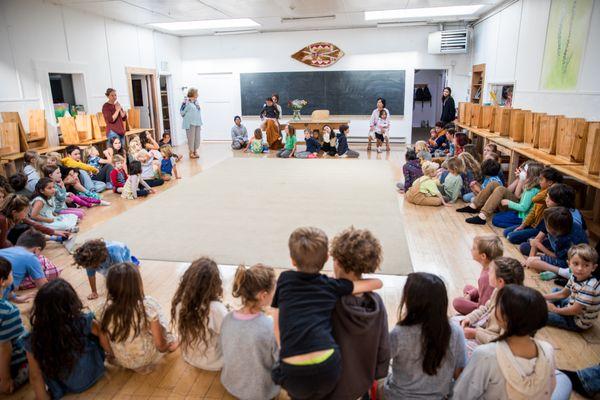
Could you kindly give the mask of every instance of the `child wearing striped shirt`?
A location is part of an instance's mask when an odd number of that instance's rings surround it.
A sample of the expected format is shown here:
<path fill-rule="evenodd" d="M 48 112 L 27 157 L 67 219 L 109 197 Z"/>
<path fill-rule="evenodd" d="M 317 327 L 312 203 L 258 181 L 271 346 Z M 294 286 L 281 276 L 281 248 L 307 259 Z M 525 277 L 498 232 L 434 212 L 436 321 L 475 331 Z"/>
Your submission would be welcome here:
<path fill-rule="evenodd" d="M 0 393 L 8 395 L 28 381 L 28 366 L 26 356 L 22 341 L 22 337 L 25 332 L 19 310 L 16 306 L 4 298 L 0 298 Z M 12 264 L 6 259 L 0 256 L 0 287 L 2 291 L 13 284 L 12 269 Z"/>
<path fill-rule="evenodd" d="M 565 288 L 556 290 L 552 293 L 544 296 L 548 301 L 548 325 L 563 329 L 580 332 L 591 328 L 600 311 L 600 280 L 596 271 L 598 264 L 598 254 L 595 249 L 587 244 L 580 244 L 570 247 L 568 254 L 569 266 L 572 272 Z"/>

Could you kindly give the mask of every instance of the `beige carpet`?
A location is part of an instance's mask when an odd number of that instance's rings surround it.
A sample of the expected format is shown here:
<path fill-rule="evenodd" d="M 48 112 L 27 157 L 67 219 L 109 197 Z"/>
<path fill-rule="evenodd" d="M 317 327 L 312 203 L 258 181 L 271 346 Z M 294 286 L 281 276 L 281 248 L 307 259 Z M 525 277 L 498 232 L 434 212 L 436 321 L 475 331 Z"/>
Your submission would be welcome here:
<path fill-rule="evenodd" d="M 350 225 L 371 229 L 381 241 L 384 248 L 384 260 L 381 273 L 406 275 L 412 271 L 411 263 L 390 165 L 387 161 L 345 160 L 310 160 L 258 158 L 232 158 L 190 178 L 186 178 L 176 186 L 81 235 L 76 240 L 76 245 L 89 238 L 103 238 L 127 243 L 138 258 L 168 261 L 191 261 L 202 255 L 210 256 L 219 264 L 252 264 L 260 262 L 277 267 L 291 267 L 287 244 L 290 233 L 298 226 L 318 226 L 331 236 Z M 331 270 L 331 262 L 325 267 Z"/>

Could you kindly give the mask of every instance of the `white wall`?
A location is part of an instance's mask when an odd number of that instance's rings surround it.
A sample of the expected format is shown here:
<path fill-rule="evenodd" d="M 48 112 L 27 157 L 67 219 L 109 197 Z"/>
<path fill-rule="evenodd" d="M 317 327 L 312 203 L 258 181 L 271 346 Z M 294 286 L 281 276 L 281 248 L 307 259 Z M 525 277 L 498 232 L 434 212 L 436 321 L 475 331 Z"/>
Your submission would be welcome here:
<path fill-rule="evenodd" d="M 106 99 L 104 95 L 106 88 L 112 87 L 117 90 L 119 101 L 128 109 L 130 102 L 124 67 L 142 67 L 159 69 L 161 61 L 169 61 L 169 71 L 160 71 L 171 73 L 173 84 L 181 86 L 181 64 L 179 56 L 179 38 L 111 20 L 65 7 L 36 0 L 2 0 L 0 4 L 0 93 L 0 111 L 19 111 L 27 130 L 26 110 L 36 108 L 46 108 L 51 143 L 58 143 L 56 125 L 47 101 L 49 87 L 48 72 L 84 73 L 86 98 L 84 104 L 88 112 L 99 112 Z M 177 128 L 174 140 L 181 142 L 186 135 Z M 178 113 L 174 113 L 176 117 L 172 127 L 179 128 L 181 124 Z M 178 109 L 178 100 L 171 96 L 171 108 Z"/>
<path fill-rule="evenodd" d="M 484 101 L 489 101 L 489 83 L 515 83 L 513 107 L 573 117 L 581 117 L 592 120 L 600 120 L 600 80 L 598 76 L 600 61 L 600 15 L 600 1 L 594 1 L 593 13 L 577 89 L 569 92 L 541 90 L 541 76 L 548 19 L 551 2 L 546 0 L 520 0 L 501 12 L 476 25 L 474 35 L 473 64 L 486 63 L 486 88 Z"/>
<path fill-rule="evenodd" d="M 215 79 L 214 74 L 221 77 L 223 84 L 234 89 L 229 93 L 199 93 L 199 100 L 204 108 L 203 117 L 206 132 L 209 125 L 223 138 L 227 138 L 233 115 L 241 113 L 240 73 L 282 71 L 314 71 L 314 68 L 302 64 L 289 56 L 308 44 L 319 41 L 332 42 L 347 54 L 327 70 L 362 70 L 397 69 L 406 71 L 405 116 L 392 116 L 391 136 L 404 137 L 410 142 L 411 133 L 414 69 L 449 69 L 448 80 L 457 101 L 466 99 L 469 82 L 470 56 L 464 55 L 427 55 L 427 35 L 436 27 L 407 27 L 380 29 L 357 29 L 254 34 L 250 35 L 200 37 L 185 37 L 181 39 L 181 52 L 184 81 L 190 86 L 213 87 L 205 81 Z M 351 118 L 351 130 L 354 135 L 365 136 L 368 130 L 368 116 Z M 259 124 L 256 118 L 246 118 L 245 123 L 250 131 Z M 206 106 L 222 111 L 208 114 Z M 229 110 L 230 115 L 222 115 L 224 110 Z M 433 93 L 435 99 L 439 93 Z"/>

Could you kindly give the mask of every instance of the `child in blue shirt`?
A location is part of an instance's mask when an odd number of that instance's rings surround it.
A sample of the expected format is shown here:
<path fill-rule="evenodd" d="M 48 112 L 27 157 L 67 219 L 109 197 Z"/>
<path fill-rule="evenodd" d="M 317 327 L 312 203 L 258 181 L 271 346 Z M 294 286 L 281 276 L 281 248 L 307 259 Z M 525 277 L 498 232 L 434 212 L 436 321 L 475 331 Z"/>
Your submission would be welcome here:
<path fill-rule="evenodd" d="M 320 273 L 328 258 L 328 238 L 321 229 L 309 227 L 295 229 L 289 239 L 290 258 L 296 270 L 285 271 L 279 277 L 272 305 L 275 310 L 274 317 L 276 337 L 280 345 L 279 361 L 272 371 L 273 381 L 283 387 L 292 398 L 305 399 L 324 399 L 335 387 L 341 375 L 341 358 L 339 348 L 333 337 L 331 316 L 338 300 L 345 295 L 368 292 L 381 288 L 383 283 L 377 279 L 359 280 L 354 282 L 344 279 L 332 279 Z"/>
<path fill-rule="evenodd" d="M 558 275 L 564 278 L 569 278 L 570 272 L 567 259 L 569 248 L 573 245 L 589 242 L 587 236 L 579 224 L 574 223 L 572 214 L 570 210 L 564 207 L 550 207 L 544 213 L 544 226 L 541 231 L 534 239 L 530 239 L 529 243 L 523 243 L 520 247 L 521 252 L 528 257 L 525 263 L 526 266 L 538 271 L 550 271 L 552 274 L 544 273 L 541 277 L 546 280 L 553 279 Z"/>
<path fill-rule="evenodd" d="M 100 238 L 87 241 L 75 250 L 73 257 L 76 264 L 86 269 L 86 271 L 92 292 L 87 298 L 91 300 L 98 298 L 96 283 L 96 274 L 97 272 L 105 276 L 111 266 L 118 263 L 129 262 L 139 266 L 139 260 L 135 257 L 131 255 L 131 251 L 125 244 L 112 241 L 104 241 Z"/>
<path fill-rule="evenodd" d="M 321 149 L 321 146 L 319 142 L 319 130 L 315 130 L 311 133 L 308 128 L 304 131 L 304 135 L 306 146 L 306 151 L 298 152 L 295 155 L 296 158 L 316 158 L 318 154 Z"/>
<path fill-rule="evenodd" d="M 172 148 L 170 145 L 164 145 L 160 147 L 160 152 L 162 156 L 161 165 L 161 175 L 162 179 L 166 181 L 171 179 L 174 175 L 176 179 L 180 179 L 181 177 L 178 172 L 176 164 L 177 160 Z"/>
<path fill-rule="evenodd" d="M 25 333 L 19 309 L 13 304 L 4 298 L 0 300 L 0 393 L 5 394 L 11 394 L 28 380 L 28 367 L 25 350 L 23 346 L 22 337 Z M 12 268 L 11 264 L 7 259 L 0 257 L 0 289 L 4 290 L 13 286 Z"/>

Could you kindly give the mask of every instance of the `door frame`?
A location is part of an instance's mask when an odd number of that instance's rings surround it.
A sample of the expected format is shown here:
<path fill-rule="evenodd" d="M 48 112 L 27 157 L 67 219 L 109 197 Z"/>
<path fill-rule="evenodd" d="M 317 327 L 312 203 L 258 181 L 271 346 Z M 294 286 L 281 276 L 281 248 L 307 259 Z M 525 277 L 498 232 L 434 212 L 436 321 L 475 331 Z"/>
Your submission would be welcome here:
<path fill-rule="evenodd" d="M 125 67 L 130 103 L 130 107 L 134 109 L 134 104 L 132 82 L 132 75 L 142 75 L 147 77 L 147 81 L 150 85 L 149 89 L 152 112 L 150 114 L 151 126 L 153 129 L 153 135 L 156 140 L 159 136 L 160 124 L 160 117 L 158 113 L 159 102 L 157 97 L 158 75 L 156 69 L 137 67 Z"/>

